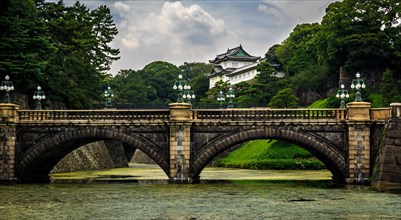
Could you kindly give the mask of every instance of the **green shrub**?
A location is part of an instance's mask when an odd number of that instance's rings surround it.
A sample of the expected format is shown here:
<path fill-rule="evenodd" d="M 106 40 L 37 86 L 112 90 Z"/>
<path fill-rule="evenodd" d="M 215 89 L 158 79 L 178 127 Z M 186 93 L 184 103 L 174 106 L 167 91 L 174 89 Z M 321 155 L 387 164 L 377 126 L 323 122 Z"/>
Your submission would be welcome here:
<path fill-rule="evenodd" d="M 235 151 L 230 153 L 227 157 L 220 159 L 216 162 L 216 165 L 222 167 L 236 168 L 253 169 L 301 169 L 312 170 L 325 169 L 324 163 L 316 159 L 306 150 L 296 145 L 277 140 L 255 140 L 247 143 Z"/>
<path fill-rule="evenodd" d="M 298 169 L 307 170 L 316 170 L 325 169 L 325 165 L 321 161 L 317 160 L 303 160 L 283 159 L 267 159 L 263 160 L 251 160 L 232 162 L 223 163 L 219 163 L 219 166 L 224 167 L 231 168 L 254 169 L 260 170 L 265 169 L 289 170 L 300 170 Z"/>
<path fill-rule="evenodd" d="M 328 104 L 328 100 L 326 99 L 319 99 L 321 100 L 316 100 L 315 102 L 308 106 L 308 108 L 327 108 Z"/>
<path fill-rule="evenodd" d="M 369 96 L 368 100 L 365 101 L 371 102 L 371 108 L 390 107 L 389 106 L 385 101 L 382 95 L 373 93 L 372 92 Z"/>
<path fill-rule="evenodd" d="M 260 154 L 258 159 L 290 159 L 305 158 L 309 158 L 313 156 L 309 153 L 309 152 L 302 148 L 294 144 L 291 144 L 286 142 L 275 140 L 273 140 L 268 147 L 264 152 Z"/>

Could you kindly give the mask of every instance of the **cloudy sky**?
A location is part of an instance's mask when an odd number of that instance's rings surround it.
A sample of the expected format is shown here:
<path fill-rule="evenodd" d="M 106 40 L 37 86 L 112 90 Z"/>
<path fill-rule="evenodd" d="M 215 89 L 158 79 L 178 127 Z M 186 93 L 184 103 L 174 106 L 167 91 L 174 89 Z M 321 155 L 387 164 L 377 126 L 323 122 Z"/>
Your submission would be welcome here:
<path fill-rule="evenodd" d="M 112 46 L 120 49 L 120 60 L 114 62 L 111 71 L 114 75 L 121 69 L 132 69 L 137 70 L 154 61 L 166 61 L 178 65 L 188 62 L 208 62 L 208 60 L 214 59 L 217 54 L 225 52 L 228 48 L 232 48 L 241 45 L 251 55 L 263 57 L 265 53 L 272 45 L 281 43 L 297 24 L 304 23 L 320 22 L 325 12 L 325 8 L 336 0 L 193 0 L 171 1 L 149 0 L 81 0 L 80 2 L 93 9 L 101 5 L 106 5 L 110 8 L 119 33 L 113 41 Z M 64 0 L 67 6 L 73 4 L 76 0 Z"/>

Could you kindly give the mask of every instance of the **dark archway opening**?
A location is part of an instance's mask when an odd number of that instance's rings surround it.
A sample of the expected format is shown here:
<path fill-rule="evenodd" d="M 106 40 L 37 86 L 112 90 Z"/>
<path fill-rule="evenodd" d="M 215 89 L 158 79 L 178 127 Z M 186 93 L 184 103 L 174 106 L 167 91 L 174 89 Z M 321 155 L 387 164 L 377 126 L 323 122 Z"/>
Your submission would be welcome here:
<path fill-rule="evenodd" d="M 227 181 L 236 180 L 251 181 L 313 181 L 330 182 L 332 176 L 331 172 L 327 169 L 323 162 L 314 156 L 308 151 L 301 147 L 284 141 L 269 139 L 258 139 L 249 141 L 230 147 L 212 159 L 202 171 L 200 174 L 200 180 L 208 182 L 212 181 Z"/>
<path fill-rule="evenodd" d="M 199 182 L 200 174 L 207 164 L 224 151 L 233 146 L 244 143 L 248 141 L 260 139 L 275 139 L 295 144 L 303 148 L 324 163 L 327 168 L 332 174 L 333 182 L 340 183 L 345 183 L 346 173 L 346 161 L 344 155 L 334 146 L 326 141 L 304 133 L 270 127 L 263 129 L 258 129 L 243 131 L 218 139 L 210 143 L 194 156 L 191 166 L 191 176 L 193 180 Z"/>
<path fill-rule="evenodd" d="M 21 157 L 17 165 L 17 177 L 20 182 L 50 182 L 50 172 L 61 159 L 76 149 L 87 144 L 103 140 L 110 141 L 118 141 L 122 142 L 125 148 L 138 149 L 142 151 L 155 161 L 155 163 L 159 165 L 167 176 L 169 172 L 169 166 L 166 154 L 155 144 L 148 140 L 138 135 L 132 134 L 128 135 L 117 131 L 112 131 L 109 129 L 87 129 L 58 134 L 52 137 L 44 138 L 39 142 L 34 145 L 23 155 Z"/>

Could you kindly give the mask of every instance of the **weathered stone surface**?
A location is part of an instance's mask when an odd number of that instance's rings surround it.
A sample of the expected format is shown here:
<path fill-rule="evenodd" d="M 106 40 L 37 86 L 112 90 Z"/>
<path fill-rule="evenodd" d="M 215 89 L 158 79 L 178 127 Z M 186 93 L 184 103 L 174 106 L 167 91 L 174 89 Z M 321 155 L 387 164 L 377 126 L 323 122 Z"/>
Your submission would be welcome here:
<path fill-rule="evenodd" d="M 64 172 L 69 172 L 83 170 L 87 170 L 106 169 L 113 168 L 117 167 L 113 161 L 107 148 L 103 140 L 98 142 L 92 143 L 81 147 L 75 150 L 62 159 L 53 169 L 51 172 L 53 173 Z"/>
<path fill-rule="evenodd" d="M 372 185 L 375 189 L 382 191 L 398 189 L 399 191 L 401 188 L 401 144 L 400 146 L 401 138 L 401 120 L 392 120 L 387 126 L 388 131 L 383 142 L 380 153 L 376 161 L 375 167 L 377 167 L 376 173 L 374 173 Z"/>
<path fill-rule="evenodd" d="M 105 144 L 109 154 L 114 164 L 114 167 L 128 167 L 128 159 L 126 156 L 122 143 L 119 141 L 104 141 Z"/>
<path fill-rule="evenodd" d="M 155 164 L 155 162 L 147 155 L 141 151 L 140 150 L 136 150 L 133 157 L 132 158 L 130 162 L 138 163 L 151 164 Z"/>
<path fill-rule="evenodd" d="M 372 184 L 373 188 L 374 188 L 379 191 L 391 191 L 396 190 L 394 191 L 399 191 L 400 188 L 401 190 L 401 183 L 397 183 L 385 181 L 377 181 Z"/>
<path fill-rule="evenodd" d="M 387 137 L 390 138 L 400 139 L 401 137 L 401 130 L 391 130 L 389 131 L 388 132 Z"/>
<path fill-rule="evenodd" d="M 398 165 L 389 164 L 385 164 L 381 170 L 382 173 L 387 175 L 391 176 L 395 175 L 401 177 L 401 169 L 398 168 Z"/>

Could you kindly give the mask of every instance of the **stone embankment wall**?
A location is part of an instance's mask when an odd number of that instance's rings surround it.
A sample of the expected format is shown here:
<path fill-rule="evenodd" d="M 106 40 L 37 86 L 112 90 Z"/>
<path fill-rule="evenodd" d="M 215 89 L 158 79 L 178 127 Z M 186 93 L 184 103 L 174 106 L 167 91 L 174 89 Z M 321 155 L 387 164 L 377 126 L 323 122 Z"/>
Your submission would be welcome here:
<path fill-rule="evenodd" d="M 74 171 L 87 170 L 108 169 L 128 166 L 128 162 L 125 156 L 124 150 L 121 144 L 115 141 L 99 141 L 97 142 L 91 143 L 81 147 L 75 150 L 62 159 L 53 169 L 50 173 L 70 172 Z"/>
<path fill-rule="evenodd" d="M 373 173 L 373 178 L 372 185 L 376 190 L 383 191 L 390 191 L 394 190 L 401 191 L 401 117 L 392 117 L 386 128 L 386 133 L 385 133 L 381 148 L 379 151 L 374 168 Z"/>

